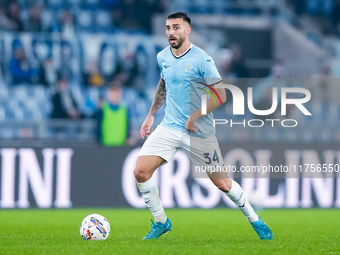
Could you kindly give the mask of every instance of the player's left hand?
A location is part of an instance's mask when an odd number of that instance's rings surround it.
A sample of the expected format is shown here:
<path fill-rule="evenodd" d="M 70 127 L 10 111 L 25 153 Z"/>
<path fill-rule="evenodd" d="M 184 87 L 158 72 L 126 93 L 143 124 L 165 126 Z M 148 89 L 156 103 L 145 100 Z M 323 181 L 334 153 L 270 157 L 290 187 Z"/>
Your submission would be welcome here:
<path fill-rule="evenodd" d="M 190 119 L 192 118 L 189 117 L 186 123 L 185 128 L 189 133 L 195 133 L 199 130 L 198 129 L 196 125 L 196 121 Z"/>

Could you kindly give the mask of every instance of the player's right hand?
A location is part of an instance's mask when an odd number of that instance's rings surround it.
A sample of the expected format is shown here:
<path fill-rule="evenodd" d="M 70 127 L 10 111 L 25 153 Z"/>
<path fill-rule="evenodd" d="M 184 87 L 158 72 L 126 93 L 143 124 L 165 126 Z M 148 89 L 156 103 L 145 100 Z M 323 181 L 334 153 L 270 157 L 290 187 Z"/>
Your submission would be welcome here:
<path fill-rule="evenodd" d="M 154 121 L 154 117 L 150 115 L 148 115 L 148 116 L 145 120 L 141 127 L 140 134 L 142 139 L 144 139 L 144 138 L 149 136 L 151 134 L 152 130 L 152 126 Z"/>

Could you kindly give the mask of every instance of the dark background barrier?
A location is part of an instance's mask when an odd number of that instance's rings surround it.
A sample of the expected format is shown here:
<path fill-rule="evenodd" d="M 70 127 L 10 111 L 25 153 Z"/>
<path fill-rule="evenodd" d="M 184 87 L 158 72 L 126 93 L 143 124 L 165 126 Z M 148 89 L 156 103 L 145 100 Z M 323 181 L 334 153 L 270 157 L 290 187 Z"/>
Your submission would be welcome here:
<path fill-rule="evenodd" d="M 138 156 L 139 148 L 128 147 L 110 148 L 96 146 L 82 147 L 55 147 L 51 146 L 37 147 L 7 147 L 0 148 L 0 208 L 28 208 L 32 207 L 47 208 L 94 207 L 130 207 L 143 208 L 144 204 L 134 180 L 133 171 Z M 339 173 L 335 173 L 340 161 L 340 150 L 336 144 L 254 144 L 245 143 L 236 144 L 222 143 L 221 148 L 226 165 L 236 166 L 239 171 L 241 166 L 297 166 L 307 164 L 321 164 L 333 165 L 334 170 L 331 174 L 329 167 L 326 173 L 317 173 L 317 170 L 307 175 L 290 171 L 290 173 L 231 173 L 230 175 L 240 182 L 245 192 L 251 200 L 258 202 L 264 207 L 276 208 L 287 207 L 291 208 L 302 207 L 340 207 L 340 182 Z M 197 207 L 209 208 L 217 206 L 233 206 L 224 194 L 215 188 L 207 178 L 192 178 L 190 169 L 195 170 L 190 164 L 189 160 L 183 152 L 179 151 L 171 162 L 161 167 L 155 175 L 158 181 L 160 189 L 160 196 L 165 207 L 180 207 L 184 208 Z"/>

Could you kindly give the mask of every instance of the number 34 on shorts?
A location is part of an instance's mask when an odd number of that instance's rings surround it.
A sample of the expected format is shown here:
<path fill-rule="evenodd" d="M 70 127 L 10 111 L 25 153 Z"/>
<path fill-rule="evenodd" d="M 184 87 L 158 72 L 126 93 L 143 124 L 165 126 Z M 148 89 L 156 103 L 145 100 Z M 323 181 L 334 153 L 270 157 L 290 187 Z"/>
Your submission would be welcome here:
<path fill-rule="evenodd" d="M 210 165 L 212 163 L 214 163 L 214 165 L 218 165 L 220 161 L 219 157 L 216 150 L 215 149 L 212 157 L 209 152 L 203 153 L 203 155 L 206 160 L 204 163 Z"/>
<path fill-rule="evenodd" d="M 190 146 L 190 158 L 193 164 L 197 166 L 223 166 L 224 164 L 219 145 L 215 136 L 203 139 L 201 138 L 191 139 Z"/>

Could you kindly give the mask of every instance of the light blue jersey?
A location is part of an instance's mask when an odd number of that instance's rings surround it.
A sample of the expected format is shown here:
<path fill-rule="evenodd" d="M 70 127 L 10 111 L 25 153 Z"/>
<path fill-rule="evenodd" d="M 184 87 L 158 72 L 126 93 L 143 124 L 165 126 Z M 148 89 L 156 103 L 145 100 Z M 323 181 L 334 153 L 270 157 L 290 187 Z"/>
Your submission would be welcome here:
<path fill-rule="evenodd" d="M 173 54 L 170 47 L 170 45 L 157 54 L 157 59 L 161 72 L 161 79 L 165 80 L 166 88 L 166 98 L 165 115 L 161 125 L 162 126 L 182 131 L 188 133 L 184 127 L 191 113 L 201 108 L 201 94 L 206 93 L 202 89 L 208 88 L 200 83 L 201 82 L 210 85 L 216 84 L 222 80 L 213 60 L 208 54 L 201 49 L 191 44 L 187 52 L 178 57 Z M 191 135 L 207 138 L 215 135 L 215 129 L 213 126 L 213 115 L 211 113 L 197 120 L 198 131 Z"/>

